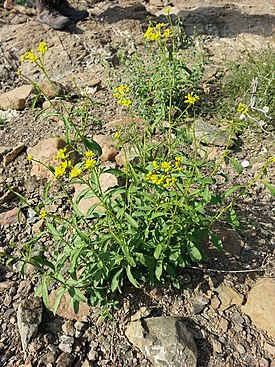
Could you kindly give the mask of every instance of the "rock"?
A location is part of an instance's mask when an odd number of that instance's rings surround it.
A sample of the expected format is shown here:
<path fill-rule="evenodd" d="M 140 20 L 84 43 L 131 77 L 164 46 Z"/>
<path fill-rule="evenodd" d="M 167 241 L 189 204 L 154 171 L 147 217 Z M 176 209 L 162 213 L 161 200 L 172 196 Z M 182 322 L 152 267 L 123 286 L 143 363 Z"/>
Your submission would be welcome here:
<path fill-rule="evenodd" d="M 222 286 L 217 289 L 219 299 L 221 300 L 220 310 L 223 311 L 233 305 L 242 305 L 243 301 L 243 296 L 239 294 L 236 290 L 230 287 L 226 286 Z"/>
<path fill-rule="evenodd" d="M 58 358 L 56 361 L 56 367 L 69 367 L 73 366 L 73 364 L 75 360 L 75 356 L 74 356 L 71 354 L 66 353 L 62 353 Z"/>
<path fill-rule="evenodd" d="M 258 280 L 251 290 L 248 295 L 247 302 L 240 310 L 251 318 L 253 324 L 259 328 L 265 330 L 271 337 L 275 338 L 275 324 L 274 320 L 275 310 L 275 279 L 264 279 L 262 280 Z"/>
<path fill-rule="evenodd" d="M 5 155 L 4 160 L 4 167 L 7 167 L 10 163 L 14 161 L 15 159 L 26 146 L 23 144 L 20 143 L 9 152 Z"/>
<path fill-rule="evenodd" d="M 127 337 L 134 346 L 140 349 L 143 354 L 151 361 L 154 366 L 159 367 L 195 367 L 197 362 L 197 349 L 192 335 L 181 321 L 172 317 L 157 317 L 131 322 L 127 327 L 125 333 Z"/>
<path fill-rule="evenodd" d="M 33 147 L 28 147 L 27 152 L 28 156 L 33 156 L 34 159 L 46 165 L 58 166 L 58 162 L 53 158 L 56 157 L 59 149 L 64 149 L 67 145 L 67 151 L 70 152 L 69 157 L 73 164 L 77 163 L 78 158 L 78 154 L 74 151 L 72 147 L 68 146 L 64 140 L 60 138 L 50 138 L 41 141 Z M 38 178 L 52 178 L 53 176 L 52 172 L 41 164 L 36 162 L 32 162 L 33 165 L 31 171 L 31 176 L 35 176 Z"/>
<path fill-rule="evenodd" d="M 90 367 L 91 365 L 87 359 L 86 359 L 81 366 L 82 367 Z"/>
<path fill-rule="evenodd" d="M 214 310 L 218 309 L 221 303 L 221 302 L 217 296 L 214 296 L 211 300 L 211 305 Z"/>
<path fill-rule="evenodd" d="M 127 163 L 127 162 L 134 163 L 138 160 L 139 155 L 137 149 L 129 144 L 124 144 L 124 149 L 119 152 L 115 157 L 115 160 L 118 166 L 121 167 L 125 167 Z"/>
<path fill-rule="evenodd" d="M 85 323 L 78 321 L 76 321 L 74 325 L 74 328 L 79 331 L 81 332 L 86 330 L 85 329 L 87 328 L 87 326 Z"/>
<path fill-rule="evenodd" d="M 33 224 L 32 228 L 34 233 L 41 233 L 43 231 L 44 225 L 44 220 L 42 219 Z"/>
<path fill-rule="evenodd" d="M 275 345 L 272 345 L 268 343 L 265 343 L 264 348 L 271 356 L 275 356 Z"/>
<path fill-rule="evenodd" d="M 61 350 L 66 353 L 71 353 L 73 348 L 74 342 L 74 337 L 69 336 L 65 335 L 62 335 L 60 338 L 61 341 L 58 346 L 60 350 Z"/>
<path fill-rule="evenodd" d="M 0 160 L 2 160 L 5 155 L 12 150 L 12 147 L 4 146 L 0 146 Z"/>
<path fill-rule="evenodd" d="M 240 236 L 236 231 L 231 228 L 221 227 L 223 228 L 217 228 L 215 231 L 222 242 L 223 244 L 223 249 L 225 252 L 234 256 L 239 256 L 241 252 L 241 251 L 244 247 L 244 242 Z"/>
<path fill-rule="evenodd" d="M 221 317 L 219 323 L 218 322 L 218 327 L 223 333 L 227 332 L 229 325 L 229 324 L 228 320 L 223 317 Z"/>
<path fill-rule="evenodd" d="M 8 92 L 4 93 L 0 95 L 0 109 L 6 110 L 10 109 L 19 110 L 23 110 L 26 106 L 26 102 L 29 96 L 33 93 L 34 89 L 35 88 L 31 85 L 23 85 L 21 86 L 16 88 Z"/>
<path fill-rule="evenodd" d="M 116 147 L 117 142 L 110 136 L 106 135 L 98 134 L 100 135 L 95 135 L 93 136 L 93 140 L 98 143 L 101 147 L 102 151 L 101 160 L 103 162 L 109 161 L 113 162 L 115 161 L 115 157 L 119 152 L 119 151 Z"/>
<path fill-rule="evenodd" d="M 75 331 L 74 324 L 72 320 L 67 320 L 62 326 L 62 331 L 63 331 L 65 335 L 72 336 L 76 335 L 75 334 Z"/>
<path fill-rule="evenodd" d="M 62 96 L 69 92 L 66 88 L 66 87 L 61 84 L 61 83 L 54 81 L 48 82 L 50 81 L 43 80 L 38 83 L 38 84 L 39 89 L 41 90 L 43 94 L 49 98 L 52 98 L 58 96 Z"/>
<path fill-rule="evenodd" d="M 0 198 L 0 205 L 9 201 L 15 197 L 16 197 L 15 193 L 11 191 L 6 191 Z M 15 189 L 17 188 L 13 187 L 14 190 L 17 190 Z"/>
<path fill-rule="evenodd" d="M 150 310 L 149 310 L 144 306 L 142 307 L 136 312 L 131 316 L 131 321 L 134 321 L 139 320 L 148 316 L 149 316 L 150 312 Z"/>
<path fill-rule="evenodd" d="M 69 294 L 65 293 L 62 297 L 58 308 L 56 314 L 61 317 L 72 320 L 83 321 L 87 321 L 89 316 L 90 316 L 90 307 L 86 304 L 82 302 L 79 303 L 79 309 L 77 314 L 75 314 L 73 307 L 71 303 L 71 298 Z M 56 300 L 56 291 L 54 291 L 49 294 L 49 298 L 50 308 L 53 309 L 55 298 Z"/>
<path fill-rule="evenodd" d="M 18 212 L 19 208 L 14 208 L 10 210 L 5 212 L 0 213 L 0 225 L 6 226 L 4 225 L 6 225 L 18 223 Z M 19 216 L 21 222 L 25 221 L 26 218 L 22 212 L 21 211 Z"/>
<path fill-rule="evenodd" d="M 36 299 L 30 298 L 31 299 L 26 299 L 19 303 L 17 314 L 17 321 L 23 349 L 25 352 L 32 338 L 37 334 L 38 328 L 42 320 L 42 304 L 41 299 L 37 298 Z"/>
<path fill-rule="evenodd" d="M 114 187 L 118 185 L 118 182 L 117 177 L 110 173 L 103 173 L 100 175 L 99 182 L 103 193 L 105 192 L 110 188 Z M 85 215 L 86 215 L 88 211 L 91 207 L 97 203 L 100 204 L 100 200 L 97 197 L 93 196 L 95 197 L 82 198 L 79 202 L 77 206 L 81 213 Z M 72 186 L 76 189 L 75 190 L 73 198 L 73 202 L 75 202 L 78 196 L 83 190 L 87 188 L 87 185 L 83 184 L 75 184 Z M 105 210 L 103 206 L 98 204 L 97 209 L 103 211 Z"/>
<path fill-rule="evenodd" d="M 200 143 L 209 144 L 225 147 L 227 145 L 229 137 L 229 133 L 228 132 L 206 122 L 201 118 L 197 118 L 195 122 L 195 135 L 198 140 Z M 233 146 L 234 142 L 233 140 L 230 143 L 229 147 Z M 236 138 L 236 137 L 234 134 L 233 139 L 237 139 Z"/>
<path fill-rule="evenodd" d="M 192 306 L 194 315 L 195 314 L 199 314 L 209 303 L 209 298 L 203 295 L 200 295 L 195 297 L 193 305 Z"/>

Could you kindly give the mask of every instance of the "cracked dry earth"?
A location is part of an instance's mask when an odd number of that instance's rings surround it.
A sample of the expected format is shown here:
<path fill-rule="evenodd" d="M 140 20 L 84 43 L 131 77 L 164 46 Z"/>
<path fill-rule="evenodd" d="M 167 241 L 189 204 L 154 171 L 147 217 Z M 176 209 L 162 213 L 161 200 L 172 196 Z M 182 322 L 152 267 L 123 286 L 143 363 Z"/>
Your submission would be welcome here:
<path fill-rule="evenodd" d="M 23 278 L 18 274 L 17 267 L 0 265 L 0 367 L 21 366 L 69 367 L 108 366 L 152 366 L 151 362 L 125 337 L 125 329 L 130 322 L 143 317 L 174 316 L 182 319 L 194 338 L 198 352 L 197 367 L 275 367 L 275 283 L 274 276 L 275 212 L 274 199 L 259 183 L 253 189 L 255 195 L 243 199 L 237 207 L 243 221 L 243 230 L 241 235 L 224 227 L 225 251 L 222 255 L 212 251 L 208 262 L 197 268 L 187 268 L 181 275 L 183 285 L 179 290 L 163 288 L 135 290 L 125 288 L 121 296 L 120 309 L 114 313 L 114 320 L 102 321 L 98 318 L 92 318 L 86 308 L 75 318 L 66 303 L 56 316 L 38 304 L 31 312 L 38 312 L 37 320 L 42 317 L 35 335 L 29 342 L 28 349 L 24 353 L 18 327 L 18 310 L 24 303 L 29 304 L 35 289 L 35 283 L 29 278 Z M 108 90 L 108 75 L 101 60 L 116 62 L 116 53 L 119 46 L 130 47 L 132 38 L 139 44 L 147 24 L 147 17 L 162 19 L 166 5 L 157 0 L 141 3 L 133 1 L 105 1 L 97 3 L 81 0 L 73 5 L 89 9 L 90 18 L 71 27 L 67 31 L 58 32 L 36 22 L 33 4 L 28 2 L 25 6 L 18 5 L 9 10 L 3 8 L 0 1 L 0 95 L 22 85 L 23 81 L 15 74 L 18 68 L 37 82 L 40 76 L 30 64 L 19 65 L 20 55 L 30 48 L 35 49 L 40 40 L 49 44 L 46 62 L 51 78 L 64 84 L 74 80 L 79 87 L 91 87 L 94 99 L 102 103 L 95 106 L 92 112 L 104 124 L 121 117 Z M 175 0 L 170 6 L 172 14 L 177 14 L 183 18 L 185 31 L 188 36 L 199 33 L 210 59 L 210 64 L 205 83 L 212 83 L 216 75 L 225 73 L 226 63 L 231 60 L 241 62 L 249 49 L 260 49 L 264 46 L 274 48 L 275 8 L 274 1 Z M 0 155 L 0 252 L 11 252 L 10 242 L 21 243 L 39 230 L 39 219 L 25 208 L 20 225 L 15 214 L 20 203 L 7 193 L 7 185 L 11 185 L 29 197 L 33 204 L 38 203 L 45 181 L 30 176 L 31 164 L 26 161 L 26 149 L 47 138 L 63 135 L 62 125 L 56 119 L 40 120 L 33 119 L 39 108 L 32 112 L 28 103 L 23 110 L 10 112 L 10 116 L 0 126 L 0 148 L 22 146 L 22 150 L 14 157 L 9 165 L 3 165 L 5 152 Z M 270 156 L 275 153 L 273 136 L 251 129 L 242 136 L 243 144 L 234 154 L 237 160 L 249 160 L 250 164 L 245 171 L 246 177 L 253 177 L 267 158 L 260 154 L 263 146 Z M 101 125 L 91 124 L 90 135 L 102 132 Z M 274 183 L 274 167 L 270 172 L 270 181 Z M 53 210 L 62 210 L 62 200 Z"/>

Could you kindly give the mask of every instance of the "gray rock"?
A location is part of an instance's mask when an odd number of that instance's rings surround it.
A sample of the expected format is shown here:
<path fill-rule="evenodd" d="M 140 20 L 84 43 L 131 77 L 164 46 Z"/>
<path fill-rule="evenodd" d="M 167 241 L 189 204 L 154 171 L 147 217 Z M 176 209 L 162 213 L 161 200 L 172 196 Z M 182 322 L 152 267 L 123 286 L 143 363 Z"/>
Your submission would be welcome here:
<path fill-rule="evenodd" d="M 73 365 L 75 358 L 73 355 L 66 353 L 62 353 L 58 358 L 56 362 L 56 367 L 71 367 Z"/>
<path fill-rule="evenodd" d="M 140 349 L 149 360 L 157 367 L 195 367 L 197 360 L 197 349 L 192 335 L 181 321 L 173 317 L 157 317 L 139 320 L 129 323 L 125 333 L 130 342 Z"/>
<path fill-rule="evenodd" d="M 39 325 L 42 320 L 42 306 L 41 299 L 37 298 L 36 299 L 30 298 L 31 299 L 26 299 L 19 303 L 17 314 L 17 320 L 23 351 L 27 351 L 26 350 L 29 344 L 32 339 L 37 333 Z"/>
<path fill-rule="evenodd" d="M 202 119 L 200 118 L 195 121 L 195 135 L 198 140 L 203 143 L 208 144 L 212 144 L 218 146 L 226 146 L 228 142 L 229 137 L 229 133 L 228 132 L 206 122 Z M 231 147 L 234 143 L 232 140 L 229 145 Z M 236 139 L 236 136 L 234 134 L 233 139 Z"/>
<path fill-rule="evenodd" d="M 70 336 L 64 335 L 63 334 L 60 338 L 61 341 L 59 345 L 59 349 L 66 353 L 71 353 L 73 348 L 74 342 L 74 338 Z"/>
<path fill-rule="evenodd" d="M 67 320 L 62 326 L 62 331 L 63 331 L 65 335 L 72 336 L 76 335 L 75 334 L 75 331 L 74 324 L 72 320 Z"/>

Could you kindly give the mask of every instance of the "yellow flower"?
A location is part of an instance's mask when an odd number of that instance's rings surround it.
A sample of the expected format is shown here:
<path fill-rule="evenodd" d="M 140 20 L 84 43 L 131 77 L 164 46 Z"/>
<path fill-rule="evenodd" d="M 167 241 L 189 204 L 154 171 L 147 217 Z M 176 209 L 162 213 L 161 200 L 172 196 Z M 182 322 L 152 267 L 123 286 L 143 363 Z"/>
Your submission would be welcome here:
<path fill-rule="evenodd" d="M 128 99 L 124 98 L 122 100 L 121 98 L 118 102 L 118 104 L 124 107 L 125 107 L 129 108 L 132 103 L 132 101 Z"/>
<path fill-rule="evenodd" d="M 114 139 L 119 139 L 121 135 L 119 132 L 116 132 L 114 135 Z"/>
<path fill-rule="evenodd" d="M 95 167 L 97 162 L 95 159 L 88 158 L 85 163 L 84 166 L 85 169 L 91 169 Z"/>
<path fill-rule="evenodd" d="M 169 172 L 171 169 L 172 168 L 170 163 L 168 162 L 164 162 L 161 164 L 161 168 L 166 172 Z"/>
<path fill-rule="evenodd" d="M 69 161 L 66 160 L 60 163 L 60 167 L 64 169 L 64 170 L 72 168 L 72 161 L 69 160 Z"/>
<path fill-rule="evenodd" d="M 165 188 L 170 187 L 174 185 L 176 181 L 176 178 L 174 177 L 170 178 L 166 178 L 166 181 L 164 185 L 162 186 Z"/>
<path fill-rule="evenodd" d="M 157 183 L 159 179 L 159 176 L 156 174 L 152 174 L 151 178 L 151 182 L 154 184 L 158 184 Z"/>
<path fill-rule="evenodd" d="M 57 152 L 57 157 L 54 158 L 56 159 L 65 159 L 69 157 L 69 154 L 64 154 L 67 152 L 67 148 L 66 147 L 63 149 L 59 149 L 58 154 Z"/>
<path fill-rule="evenodd" d="M 17 70 L 16 74 L 19 76 L 22 75 L 22 74 L 21 70 Z"/>
<path fill-rule="evenodd" d="M 166 29 L 162 35 L 162 38 L 169 38 L 169 37 L 171 34 L 171 30 L 170 29 Z"/>
<path fill-rule="evenodd" d="M 191 93 L 189 93 L 185 96 L 186 100 L 185 98 L 184 103 L 186 103 L 190 105 L 194 105 L 196 101 L 200 99 L 198 95 L 195 94 L 194 96 L 192 91 Z"/>
<path fill-rule="evenodd" d="M 43 55 L 45 54 L 45 53 L 48 49 L 48 44 L 45 42 L 40 42 L 38 47 L 37 50 L 37 51 Z"/>
<path fill-rule="evenodd" d="M 34 63 L 35 62 L 40 58 L 34 54 L 34 50 L 30 50 L 25 53 L 25 54 L 21 56 L 21 62 L 24 62 L 28 60 Z"/>
<path fill-rule="evenodd" d="M 73 168 L 70 173 L 70 178 L 74 178 L 78 176 L 82 173 L 82 169 L 80 168 Z"/>
<path fill-rule="evenodd" d="M 60 165 L 61 166 L 56 166 L 55 168 L 54 175 L 56 179 L 60 178 L 61 177 L 65 174 L 66 168 L 65 168 Z"/>
<path fill-rule="evenodd" d="M 237 111 L 242 114 L 245 115 L 247 114 L 249 110 L 245 104 L 241 103 L 238 105 Z"/>
<path fill-rule="evenodd" d="M 151 180 L 152 176 L 152 172 L 148 172 L 145 177 L 145 179 L 148 180 L 146 181 Z"/>
<path fill-rule="evenodd" d="M 152 162 L 152 163 L 155 170 L 157 170 L 159 167 L 158 163 L 155 161 Z"/>
<path fill-rule="evenodd" d="M 165 24 L 163 23 L 158 23 L 158 25 L 157 23 L 155 27 L 157 28 L 161 28 L 165 26 Z"/>
<path fill-rule="evenodd" d="M 170 14 L 171 9 L 170 8 L 166 8 L 165 11 L 167 14 Z"/>
<path fill-rule="evenodd" d="M 41 219 L 45 219 L 45 217 L 46 217 L 50 214 L 45 210 L 43 208 L 40 212 L 39 217 Z"/>
<path fill-rule="evenodd" d="M 95 155 L 96 154 L 92 151 L 86 151 L 85 154 L 86 157 L 89 158 L 93 158 Z"/>
<path fill-rule="evenodd" d="M 165 175 L 161 175 L 156 183 L 158 185 L 162 185 L 165 179 Z"/>
<path fill-rule="evenodd" d="M 33 160 L 33 156 L 31 155 L 30 154 L 27 158 L 28 161 L 32 161 Z"/>

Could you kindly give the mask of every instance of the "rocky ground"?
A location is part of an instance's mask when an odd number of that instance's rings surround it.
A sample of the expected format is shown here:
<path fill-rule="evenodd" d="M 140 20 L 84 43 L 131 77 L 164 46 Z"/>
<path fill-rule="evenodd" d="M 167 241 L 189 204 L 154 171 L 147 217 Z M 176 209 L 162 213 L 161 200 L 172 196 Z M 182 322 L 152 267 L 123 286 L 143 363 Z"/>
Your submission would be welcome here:
<path fill-rule="evenodd" d="M 99 366 L 153 366 L 136 340 L 138 329 L 131 330 L 134 321 L 142 329 L 145 320 L 160 316 L 175 317 L 184 323 L 193 336 L 197 350 L 197 367 L 275 367 L 275 282 L 274 278 L 275 206 L 271 195 L 259 184 L 253 188 L 254 195 L 243 199 L 237 206 L 243 223 L 243 231 L 240 235 L 227 228 L 220 229 L 225 242 L 225 253 L 221 254 L 212 251 L 209 261 L 201 266 L 186 269 L 181 276 L 184 285 L 180 290 L 161 288 L 136 290 L 126 289 L 121 297 L 120 308 L 114 314 L 114 319 L 104 321 L 92 316 L 92 310 L 83 304 L 77 317 L 71 311 L 68 299 L 63 299 L 57 317 L 43 307 L 39 300 L 33 301 L 35 283 L 29 278 L 20 277 L 16 266 L 8 267 L 0 264 L 0 367 L 17 366 L 78 367 Z M 19 68 L 37 82 L 41 78 L 31 64 L 20 64 L 20 57 L 27 49 L 36 48 L 40 41 L 48 42 L 47 65 L 51 78 L 65 85 L 74 80 L 79 87 L 89 87 L 93 97 L 102 104 L 92 110 L 90 135 L 94 137 L 105 134 L 106 161 L 113 148 L 108 145 L 108 134 L 105 125 L 115 119 L 122 118 L 108 89 L 108 75 L 101 60 L 115 61 L 118 45 L 130 47 L 133 38 L 138 44 L 147 25 L 147 16 L 162 18 L 166 4 L 153 0 L 144 4 L 129 0 L 95 2 L 78 1 L 76 6 L 89 8 L 90 18 L 71 27 L 68 31 L 58 32 L 36 22 L 32 2 L 9 9 L 0 8 L 0 103 L 5 104 L 7 93 L 14 109 L 0 113 L 0 252 L 12 252 L 10 244 L 14 242 L 18 246 L 35 233 L 41 232 L 41 221 L 26 207 L 21 214 L 21 223 L 16 219 L 19 203 L 7 190 L 7 184 L 27 195 L 33 204 L 37 203 L 45 185 L 44 178 L 31 175 L 32 164 L 26 160 L 28 148 L 53 137 L 62 136 L 63 127 L 58 119 L 33 119 L 41 106 L 32 111 L 29 102 L 32 91 L 16 73 Z M 236 2 L 220 0 L 174 0 L 170 12 L 182 16 L 187 35 L 199 34 L 211 61 L 207 77 L 209 82 L 225 69 L 225 62 L 243 59 L 248 49 L 259 49 L 263 46 L 274 47 L 275 9 L 273 0 L 262 2 L 245 0 Z M 267 155 L 275 155 L 274 136 L 251 128 L 242 135 L 243 145 L 234 154 L 239 161 L 249 160 L 249 165 L 245 169 L 246 177 L 253 177 L 265 161 Z M 62 200 L 51 210 L 62 210 Z M 270 172 L 270 180 L 274 182 L 274 168 Z M 179 361 L 168 366 L 184 366 Z M 19 98 L 16 88 L 21 86 Z M 157 318 L 159 328 L 163 322 Z M 159 332 L 155 330 L 150 330 L 152 335 Z"/>

